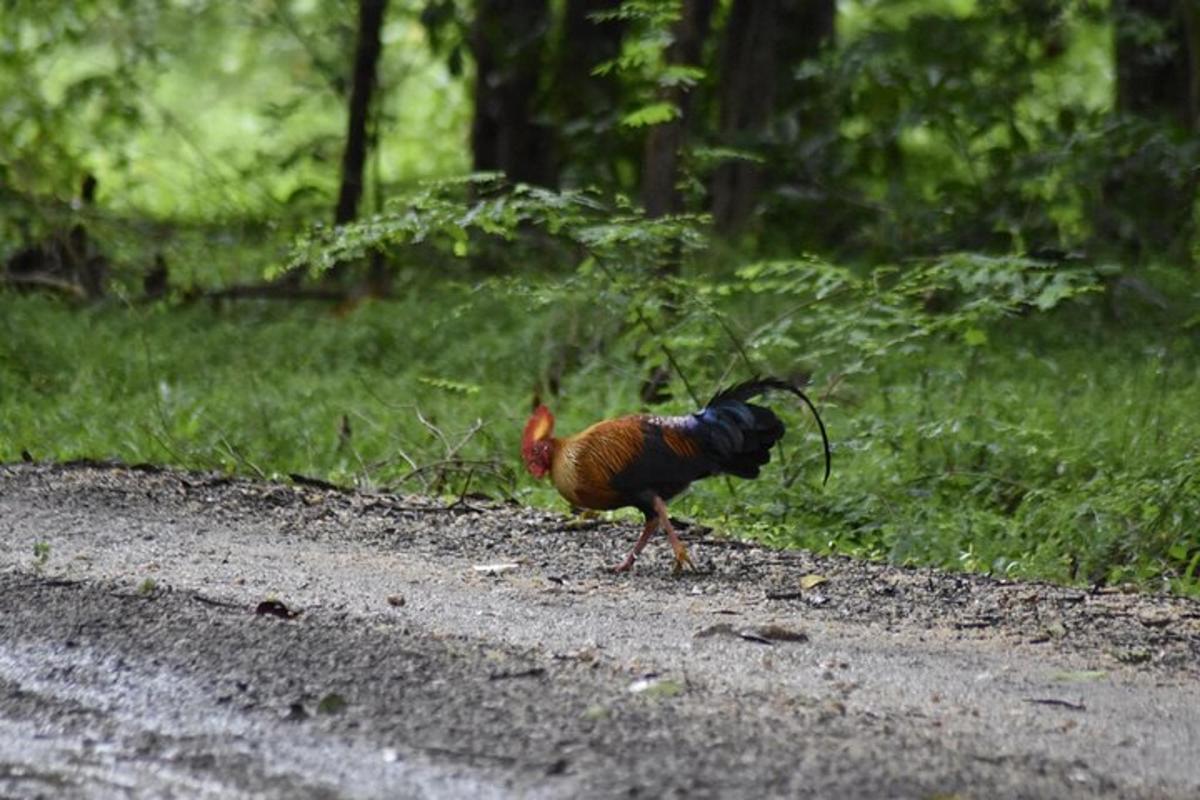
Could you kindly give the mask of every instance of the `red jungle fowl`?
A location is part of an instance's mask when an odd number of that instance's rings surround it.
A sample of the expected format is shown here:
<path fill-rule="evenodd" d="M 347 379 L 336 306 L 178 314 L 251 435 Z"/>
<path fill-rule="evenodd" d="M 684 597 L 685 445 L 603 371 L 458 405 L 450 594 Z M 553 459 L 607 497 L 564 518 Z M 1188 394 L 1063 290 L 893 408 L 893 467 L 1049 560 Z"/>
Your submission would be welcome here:
<path fill-rule="evenodd" d="M 530 473 L 539 480 L 549 474 L 559 493 L 575 507 L 598 510 L 633 507 L 645 514 L 645 526 L 633 549 L 613 571 L 629 571 L 655 531 L 664 529 L 675 554 L 675 571 L 695 566 L 670 521 L 665 503 L 700 478 L 723 474 L 752 479 L 770 459 L 770 450 L 786 431 L 782 421 L 768 408 L 747 402 L 771 390 L 791 391 L 806 403 L 816 418 L 824 443 L 826 482 L 830 473 L 830 448 L 823 422 L 809 398 L 791 383 L 777 378 L 757 378 L 718 392 L 702 410 L 683 416 L 630 415 L 598 422 L 579 433 L 563 438 L 553 437 L 554 417 L 545 405 L 537 405 L 524 429 L 521 454 Z"/>

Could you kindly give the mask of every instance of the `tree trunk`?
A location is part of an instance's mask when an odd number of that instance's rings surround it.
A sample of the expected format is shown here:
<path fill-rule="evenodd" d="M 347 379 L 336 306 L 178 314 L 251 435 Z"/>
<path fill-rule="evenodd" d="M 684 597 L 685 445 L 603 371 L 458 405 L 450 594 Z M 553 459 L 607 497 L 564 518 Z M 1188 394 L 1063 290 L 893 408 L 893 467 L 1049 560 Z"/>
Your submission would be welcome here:
<path fill-rule="evenodd" d="M 1117 107 L 1119 111 L 1136 115 L 1171 119 L 1182 128 L 1193 131 L 1200 130 L 1200 79 L 1197 48 L 1197 11 L 1193 0 L 1114 0 L 1117 73 Z M 1163 32 L 1163 40 L 1147 44 L 1141 32 L 1147 23 L 1159 26 Z"/>
<path fill-rule="evenodd" d="M 1155 139 L 1165 155 L 1151 149 L 1151 141 L 1128 142 L 1109 168 L 1102 187 L 1102 198 L 1096 219 L 1097 235 L 1103 243 L 1117 246 L 1128 259 L 1161 252 L 1183 261 L 1190 261 L 1191 241 L 1195 233 L 1194 216 L 1198 180 L 1190 164 L 1178 163 L 1187 158 L 1181 143 L 1200 132 L 1200 13 L 1194 0 L 1113 0 L 1116 69 L 1116 111 L 1127 118 L 1141 118 L 1156 129 Z M 1147 42 L 1146 31 L 1161 31 L 1160 36 Z"/>
<path fill-rule="evenodd" d="M 795 95 L 805 89 L 789 74 L 799 63 L 815 56 L 833 36 L 836 11 L 836 0 L 734 0 L 723 36 L 719 85 L 720 129 L 723 145 L 741 150 L 754 151 L 764 143 L 781 100 L 799 100 Z M 735 232 L 750 216 L 764 184 L 764 167 L 747 160 L 733 160 L 720 165 L 714 173 L 712 188 L 712 209 L 717 228 L 726 233 Z M 827 121 L 811 120 L 812 124 L 828 125 Z M 797 120 L 804 127 L 810 120 Z"/>
<path fill-rule="evenodd" d="M 598 65 L 614 58 L 619 54 L 624 25 L 620 20 L 597 21 L 591 17 L 597 13 L 615 11 L 623 0 L 568 0 L 566 5 L 555 80 L 555 95 L 567 118 L 580 118 L 596 111 L 599 104 L 613 104 L 617 99 L 617 82 L 612 76 L 598 76 L 591 74 Z"/>
<path fill-rule="evenodd" d="M 631 151 L 615 133 L 622 106 L 621 83 L 616 74 L 593 75 L 594 68 L 619 56 L 625 26 L 622 20 L 594 20 L 592 14 L 618 9 L 622 0 L 567 0 L 550 99 L 557 130 L 558 161 L 556 172 L 562 180 L 578 185 L 598 183 L 616 185 L 620 162 L 627 162 L 635 173 L 639 152 Z"/>
<path fill-rule="evenodd" d="M 342 224 L 356 219 L 364 184 L 364 168 L 368 147 L 368 127 L 371 105 L 377 82 L 377 69 L 381 48 L 381 31 L 388 0 L 359 0 L 359 24 L 351 94 L 349 99 L 346 144 L 343 157 L 342 178 L 334 220 L 335 224 Z"/>
<path fill-rule="evenodd" d="M 679 213 L 683 210 L 682 198 L 678 190 L 680 152 L 684 143 L 691 112 L 691 93 L 683 85 L 663 89 L 661 99 L 676 106 L 680 113 L 675 119 L 651 127 L 645 142 L 642 175 L 642 202 L 648 216 L 653 217 Z M 715 0 L 684 0 L 682 16 L 674 29 L 674 41 L 667 54 L 669 63 L 677 65 L 699 66 L 704 42 L 709 32 Z"/>
<path fill-rule="evenodd" d="M 548 126 L 539 121 L 539 79 L 543 70 L 544 43 L 550 20 L 548 3 L 544 0 L 479 0 L 470 38 L 476 64 L 476 74 L 471 142 L 474 171 L 502 171 L 510 180 L 552 187 L 557 183 L 551 132 Z"/>
<path fill-rule="evenodd" d="M 646 214 L 651 218 L 680 213 L 684 210 L 682 194 L 678 190 L 680 158 L 692 112 L 693 96 L 687 87 L 677 85 L 660 90 L 659 99 L 674 105 L 680 112 L 675 119 L 651 127 L 645 140 L 642 169 L 642 202 Z M 673 31 L 674 40 L 667 53 L 667 61 L 673 65 L 700 66 L 704 43 L 709 33 L 715 0 L 683 0 L 682 14 Z M 667 401 L 672 397 L 666 390 L 671 371 L 664 363 L 652 362 L 639 393 L 648 406 Z M 657 266 L 656 273 L 659 278 L 666 278 L 679 273 L 681 265 L 680 247 L 676 244 L 670 256 Z M 677 297 L 664 287 L 666 293 L 661 314 L 673 315 L 677 306 Z M 686 382 L 686 377 L 681 372 L 679 377 Z M 657 335 L 651 328 L 650 335 Z"/>

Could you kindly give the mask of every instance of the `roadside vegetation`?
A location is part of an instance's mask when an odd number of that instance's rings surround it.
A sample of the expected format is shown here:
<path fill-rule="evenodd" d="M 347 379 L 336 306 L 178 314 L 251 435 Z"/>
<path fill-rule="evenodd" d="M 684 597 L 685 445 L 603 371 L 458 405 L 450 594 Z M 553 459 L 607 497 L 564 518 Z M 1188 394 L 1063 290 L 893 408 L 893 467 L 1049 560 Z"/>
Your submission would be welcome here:
<path fill-rule="evenodd" d="M 245 302 L 229 309 L 201 303 L 182 308 L 112 306 L 81 311 L 47 298 L 4 298 L 0 382 L 26 390 L 2 395 L 0 460 L 111 458 L 282 479 L 293 474 L 353 485 L 456 497 L 476 492 L 561 508 L 553 490 L 521 473 L 516 443 L 535 390 L 554 406 L 564 431 L 643 406 L 639 351 L 666 343 L 702 400 L 725 381 L 757 371 L 813 375 L 812 390 L 834 441 L 834 474 L 822 489 L 819 438 L 803 409 L 776 398 L 793 430 L 777 463 L 758 481 L 704 481 L 674 504 L 675 511 L 728 535 L 889 560 L 1071 582 L 1133 584 L 1192 592 L 1197 590 L 1197 491 L 1200 370 L 1194 339 L 1165 320 L 1112 335 L 1101 295 L 1071 302 L 1051 313 L 1030 312 L 919 335 L 917 321 L 893 342 L 868 341 L 878 333 L 806 308 L 793 343 L 776 296 L 764 302 L 752 279 L 731 274 L 726 280 L 687 285 L 703 299 L 651 332 L 628 322 L 635 296 L 569 301 L 579 287 L 541 276 L 480 281 L 415 281 L 407 296 L 365 303 L 341 315 L 324 306 Z M 672 398 L 655 409 L 686 412 L 696 406 L 677 380 Z M 547 364 L 563 363 L 557 398 L 547 397 Z M 839 336 L 809 332 L 840 325 Z"/>

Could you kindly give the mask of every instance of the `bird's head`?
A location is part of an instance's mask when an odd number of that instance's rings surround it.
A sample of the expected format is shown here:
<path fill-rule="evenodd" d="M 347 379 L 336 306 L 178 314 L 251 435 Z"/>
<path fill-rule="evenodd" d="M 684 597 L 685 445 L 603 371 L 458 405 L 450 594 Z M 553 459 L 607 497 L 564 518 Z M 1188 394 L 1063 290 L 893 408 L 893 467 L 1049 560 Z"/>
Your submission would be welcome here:
<path fill-rule="evenodd" d="M 553 437 L 554 417 L 546 406 L 538 404 L 534 409 L 524 429 L 522 440 L 522 456 L 528 470 L 534 477 L 539 479 L 545 476 L 550 470 L 553 454 Z"/>

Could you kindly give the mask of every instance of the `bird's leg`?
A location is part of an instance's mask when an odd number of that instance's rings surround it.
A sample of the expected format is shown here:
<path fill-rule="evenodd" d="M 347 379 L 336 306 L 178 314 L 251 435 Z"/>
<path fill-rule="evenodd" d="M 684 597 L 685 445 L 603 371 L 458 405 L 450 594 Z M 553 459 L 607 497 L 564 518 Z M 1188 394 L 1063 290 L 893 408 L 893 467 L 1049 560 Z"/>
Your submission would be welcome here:
<path fill-rule="evenodd" d="M 671 524 L 665 503 L 656 496 L 654 504 L 658 517 L 658 521 L 666 532 L 675 556 L 674 572 L 677 574 L 685 569 L 696 570 L 695 566 L 686 547 Z"/>
<path fill-rule="evenodd" d="M 658 528 L 660 521 L 659 516 L 653 516 L 648 518 L 642 533 L 633 548 L 624 560 L 619 564 L 613 567 L 612 570 L 617 573 L 628 571 L 633 565 L 653 534 Z"/>

